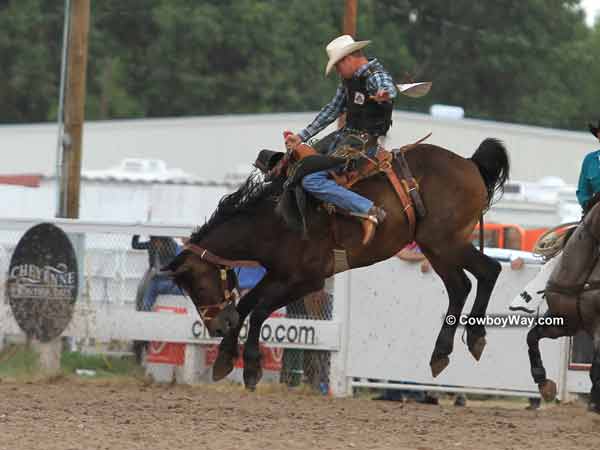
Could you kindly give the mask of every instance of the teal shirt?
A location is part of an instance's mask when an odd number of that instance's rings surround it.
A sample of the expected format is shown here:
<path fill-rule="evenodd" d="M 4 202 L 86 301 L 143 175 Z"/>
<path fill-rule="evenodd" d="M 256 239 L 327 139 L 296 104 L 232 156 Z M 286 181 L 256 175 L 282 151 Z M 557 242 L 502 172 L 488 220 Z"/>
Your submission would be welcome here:
<path fill-rule="evenodd" d="M 578 188 L 576 193 L 579 204 L 584 208 L 586 204 L 595 193 L 600 192 L 600 150 L 598 150 L 588 154 L 584 159 L 581 170 L 578 184 Z"/>

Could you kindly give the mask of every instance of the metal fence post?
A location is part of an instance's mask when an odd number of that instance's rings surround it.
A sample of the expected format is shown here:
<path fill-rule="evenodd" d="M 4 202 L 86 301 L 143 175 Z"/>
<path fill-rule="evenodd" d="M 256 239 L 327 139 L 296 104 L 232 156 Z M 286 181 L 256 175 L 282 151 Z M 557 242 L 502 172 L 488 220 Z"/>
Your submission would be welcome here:
<path fill-rule="evenodd" d="M 203 361 L 204 361 L 204 351 L 201 345 L 197 344 L 185 344 L 185 354 L 184 363 L 180 371 L 181 375 L 181 379 L 179 381 L 185 384 L 198 384 L 201 380 L 201 375 L 206 372 Z"/>
<path fill-rule="evenodd" d="M 338 397 L 342 397 L 351 396 L 353 392 L 348 373 L 348 344 L 350 321 L 350 272 L 348 271 L 335 275 L 334 279 L 333 320 L 340 324 L 340 336 L 339 351 L 331 353 L 330 378 L 330 391 L 333 396 Z"/>
<path fill-rule="evenodd" d="M 559 359 L 560 363 L 559 374 L 559 399 L 564 403 L 572 401 L 574 397 L 569 391 L 568 380 L 570 357 L 571 339 L 567 337 L 561 338 L 560 351 L 560 355 Z"/>

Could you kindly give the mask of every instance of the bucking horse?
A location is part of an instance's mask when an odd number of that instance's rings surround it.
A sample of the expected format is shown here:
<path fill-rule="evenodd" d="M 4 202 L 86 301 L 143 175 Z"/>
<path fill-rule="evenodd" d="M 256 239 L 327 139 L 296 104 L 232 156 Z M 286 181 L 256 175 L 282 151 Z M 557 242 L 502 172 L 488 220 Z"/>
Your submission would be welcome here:
<path fill-rule="evenodd" d="M 545 295 L 548 306 L 547 317 L 560 318 L 563 322 L 552 325 L 537 325 L 528 332 L 527 339 L 532 377 L 537 384 L 542 397 L 548 401 L 553 400 L 556 396 L 557 391 L 555 382 L 547 378 L 539 347 L 539 340 L 543 338 L 556 338 L 573 335 L 583 329 L 593 338 L 594 350 L 590 376 L 592 385 L 589 405 L 590 410 L 600 413 L 600 260 L 600 203 L 597 202 L 588 212 L 572 234 L 566 240 L 562 255 L 551 273 L 546 286 Z"/>
<path fill-rule="evenodd" d="M 215 381 L 224 377 L 232 370 L 238 354 L 238 338 L 243 322 L 250 313 L 250 327 L 243 353 L 244 365 L 243 378 L 247 389 L 254 390 L 262 375 L 259 347 L 260 328 L 272 312 L 322 288 L 326 279 L 337 272 L 370 265 L 391 257 L 414 239 L 446 286 L 449 301 L 447 313 L 459 317 L 471 288 L 471 282 L 464 271 L 470 272 L 477 280 L 476 296 L 470 315 L 476 317 L 484 316 L 501 267 L 500 263 L 482 253 L 471 243 L 471 235 L 498 192 L 502 191 L 509 174 L 509 158 L 505 147 L 498 139 L 486 138 L 469 159 L 438 146 L 419 143 L 404 152 L 407 164 L 416 181 L 427 214 L 419 219 L 414 227 L 386 174 L 379 172 L 353 185 L 352 189 L 386 209 L 387 217 L 377 228 L 374 238 L 365 246 L 362 241 L 363 230 L 356 218 L 332 213 L 323 207 L 308 207 L 308 236 L 289 225 L 276 208 L 287 185 L 285 173 L 267 178 L 258 173 L 251 175 L 238 190 L 224 197 L 209 220 L 192 234 L 184 250 L 164 269 L 191 298 L 211 336 L 223 336 L 213 371 Z M 430 364 L 433 376 L 437 376 L 449 363 L 457 327 L 444 321 L 436 341 Z M 233 267 L 258 263 L 268 270 L 264 278 L 236 304 L 231 292 L 236 282 Z M 484 349 L 486 331 L 483 325 L 467 326 L 467 346 L 478 361 Z M 339 262 L 340 249 L 344 253 L 343 264 Z"/>

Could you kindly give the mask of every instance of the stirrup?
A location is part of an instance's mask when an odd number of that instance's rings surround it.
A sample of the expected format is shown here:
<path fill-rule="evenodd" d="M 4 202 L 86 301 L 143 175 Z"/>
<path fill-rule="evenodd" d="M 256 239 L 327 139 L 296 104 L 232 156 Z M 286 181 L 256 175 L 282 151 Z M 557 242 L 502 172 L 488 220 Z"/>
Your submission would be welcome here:
<path fill-rule="evenodd" d="M 349 212 L 350 216 L 355 216 L 372 222 L 376 225 L 380 224 L 385 218 L 387 214 L 382 207 L 373 206 L 367 213 Z"/>
<path fill-rule="evenodd" d="M 350 215 L 358 217 L 362 219 L 363 236 L 362 245 L 367 245 L 373 238 L 375 234 L 376 227 L 385 219 L 386 214 L 383 208 L 375 207 L 375 206 L 370 209 L 368 213 L 362 213 L 350 212 Z"/>
<path fill-rule="evenodd" d="M 371 242 L 375 234 L 377 222 L 373 222 L 370 218 L 366 219 L 363 219 L 362 222 L 363 234 L 362 245 L 366 245 Z"/>
<path fill-rule="evenodd" d="M 363 213 L 351 212 L 349 212 L 349 215 L 361 218 L 361 219 L 372 222 L 373 224 L 378 225 L 379 221 L 376 215 L 371 215 Z"/>

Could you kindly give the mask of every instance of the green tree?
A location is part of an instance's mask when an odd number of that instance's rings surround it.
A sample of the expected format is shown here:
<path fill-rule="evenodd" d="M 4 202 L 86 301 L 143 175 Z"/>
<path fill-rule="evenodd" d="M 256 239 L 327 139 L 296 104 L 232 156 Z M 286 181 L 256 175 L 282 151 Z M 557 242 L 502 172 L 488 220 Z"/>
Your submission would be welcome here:
<path fill-rule="evenodd" d="M 62 8 L 57 3 L 40 0 L 19 0 L 21 1 L 3 2 L 0 6 L 0 52 L 0 104 L 0 122 L 11 123 L 47 121 L 56 101 L 58 94 L 57 83 L 60 65 L 60 54 L 62 19 Z"/>
<path fill-rule="evenodd" d="M 340 33 L 344 2 L 313 0 L 104 0 L 92 2 L 87 80 L 86 118 L 94 119 L 317 110 L 332 97 L 338 79 L 324 76 L 326 57 L 324 45 Z M 430 95 L 418 100 L 402 98 L 397 108 L 425 111 L 434 103 L 460 105 L 472 117 L 581 129 L 588 117 L 597 114 L 594 103 L 599 93 L 595 81 L 600 73 L 600 65 L 593 56 L 600 50 L 600 31 L 586 28 L 578 0 L 500 0 L 493 2 L 474 2 L 470 0 L 360 0 L 357 38 L 374 40 L 366 54 L 377 56 L 400 83 L 407 72 L 422 80 L 431 79 L 435 85 Z M 1 0 L 0 5 L 0 55 L 3 63 L 0 69 L 0 122 L 26 122 L 52 120 L 56 118 L 62 38 L 63 2 L 38 0 Z"/>
<path fill-rule="evenodd" d="M 579 115 L 580 116 L 578 124 L 585 124 L 589 121 L 596 121 L 600 120 L 600 108 L 598 105 L 600 97 L 600 69 L 600 60 L 597 55 L 600 54 L 600 21 L 597 21 L 593 30 L 588 39 L 578 48 L 580 57 L 577 62 L 577 65 L 572 66 L 573 76 L 579 76 L 578 83 L 574 83 L 572 91 L 572 95 L 580 99 L 582 103 Z"/>
<path fill-rule="evenodd" d="M 544 123 L 544 114 L 519 111 L 522 105 L 529 103 L 528 98 L 540 98 L 550 89 L 556 89 L 555 74 L 561 64 L 570 43 L 583 39 L 586 33 L 582 12 L 576 8 L 579 0 L 506 0 L 491 2 L 422 0 L 398 3 L 398 8 L 389 10 L 395 21 L 408 24 L 408 39 L 410 52 L 417 62 L 416 73 L 419 78 L 432 79 L 435 87 L 425 103 L 443 103 L 464 106 L 467 116 L 509 121 L 518 120 L 533 123 Z M 561 89 L 560 95 L 565 95 L 568 91 Z M 405 20 L 412 16 L 413 22 Z"/>

